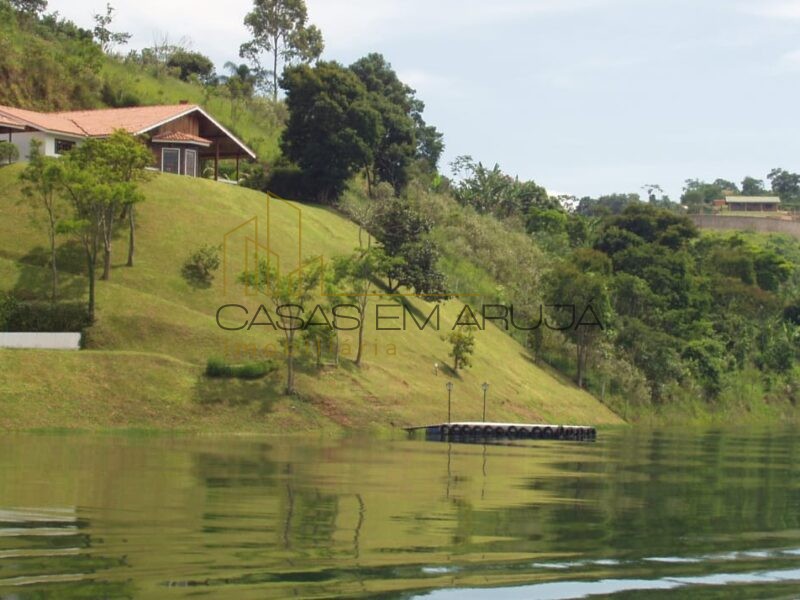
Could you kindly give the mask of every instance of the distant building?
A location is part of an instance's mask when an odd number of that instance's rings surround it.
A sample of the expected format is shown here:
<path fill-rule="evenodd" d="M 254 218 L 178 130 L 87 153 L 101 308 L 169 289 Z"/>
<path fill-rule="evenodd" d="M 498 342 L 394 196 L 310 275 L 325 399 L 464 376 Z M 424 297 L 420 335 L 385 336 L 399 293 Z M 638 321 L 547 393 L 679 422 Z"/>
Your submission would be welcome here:
<path fill-rule="evenodd" d="M 153 167 L 160 171 L 195 177 L 200 175 L 200 164 L 202 160 L 214 161 L 214 178 L 218 177 L 219 159 L 236 159 L 238 165 L 239 158 L 256 159 L 255 153 L 199 106 L 183 103 L 178 105 L 154 106 L 45 113 L 4 106 L 0 106 L 0 135 L 17 146 L 21 157 L 28 156 L 32 139 L 40 141 L 44 155 L 56 156 L 65 152 L 88 137 L 100 138 L 107 137 L 116 130 L 123 130 L 145 140 L 153 155 Z"/>
<path fill-rule="evenodd" d="M 779 210 L 780 204 L 780 198 L 772 196 L 727 196 L 725 199 L 725 204 L 730 212 L 775 212 Z"/>

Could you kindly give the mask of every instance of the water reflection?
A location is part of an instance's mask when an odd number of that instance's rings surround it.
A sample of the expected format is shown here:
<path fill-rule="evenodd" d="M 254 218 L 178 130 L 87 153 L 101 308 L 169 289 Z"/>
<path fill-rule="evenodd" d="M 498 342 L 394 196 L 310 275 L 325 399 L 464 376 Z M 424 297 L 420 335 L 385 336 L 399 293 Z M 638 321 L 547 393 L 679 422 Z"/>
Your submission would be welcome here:
<path fill-rule="evenodd" d="M 59 435 L 10 435 L 0 440 L 0 598 L 177 598 L 191 596 L 252 598 L 317 597 L 584 597 L 589 591 L 624 596 L 640 591 L 674 597 L 723 597 L 734 588 L 740 597 L 775 596 L 800 583 L 800 479 L 797 466 L 798 442 L 793 432 L 756 434 L 737 432 L 650 432 L 605 430 L 595 444 L 524 440 L 502 444 L 353 439 L 313 441 L 297 438 L 254 439 Z"/>

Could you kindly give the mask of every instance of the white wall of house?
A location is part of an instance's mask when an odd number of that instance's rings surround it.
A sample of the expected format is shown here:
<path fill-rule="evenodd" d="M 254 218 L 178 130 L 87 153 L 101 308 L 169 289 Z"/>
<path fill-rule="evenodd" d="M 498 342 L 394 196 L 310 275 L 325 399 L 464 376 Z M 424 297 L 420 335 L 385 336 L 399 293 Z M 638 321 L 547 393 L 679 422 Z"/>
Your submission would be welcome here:
<path fill-rule="evenodd" d="M 49 156 L 57 156 L 56 149 L 56 140 L 62 140 L 72 142 L 80 142 L 82 138 L 66 135 L 62 135 L 35 131 L 33 132 L 18 132 L 12 133 L 12 143 L 17 146 L 21 160 L 26 160 L 30 153 L 31 145 L 31 140 L 37 140 L 41 142 L 44 155 Z"/>

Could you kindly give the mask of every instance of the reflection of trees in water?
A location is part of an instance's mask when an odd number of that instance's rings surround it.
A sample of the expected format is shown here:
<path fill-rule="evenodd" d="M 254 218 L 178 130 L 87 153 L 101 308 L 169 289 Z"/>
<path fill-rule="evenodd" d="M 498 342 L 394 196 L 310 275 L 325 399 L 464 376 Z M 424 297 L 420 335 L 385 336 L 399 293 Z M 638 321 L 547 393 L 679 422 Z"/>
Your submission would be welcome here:
<path fill-rule="evenodd" d="M 78 516 L 77 509 L 28 508 L 24 509 L 0 509 L 0 598 L 62 598 L 67 600 L 75 598 L 133 598 L 134 586 L 130 580 L 109 582 L 101 579 L 113 570 L 127 566 L 126 556 L 116 557 L 103 556 L 95 550 L 89 520 Z M 5 595 L 4 591 L 13 588 L 14 594 Z"/>

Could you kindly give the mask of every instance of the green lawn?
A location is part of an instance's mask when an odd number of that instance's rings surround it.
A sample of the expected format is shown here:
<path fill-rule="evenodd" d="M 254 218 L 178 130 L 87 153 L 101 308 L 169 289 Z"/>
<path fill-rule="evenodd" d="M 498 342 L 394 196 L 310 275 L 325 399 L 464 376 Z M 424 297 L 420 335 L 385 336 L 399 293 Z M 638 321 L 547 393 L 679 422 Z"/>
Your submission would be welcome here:
<path fill-rule="evenodd" d="M 218 328 L 214 318 L 219 305 L 239 302 L 255 310 L 261 299 L 251 297 L 233 283 L 243 266 L 244 229 L 229 239 L 228 286 L 224 291 L 222 268 L 210 289 L 194 290 L 180 276 L 181 265 L 191 251 L 204 244 L 222 244 L 226 232 L 257 215 L 260 221 L 259 241 L 266 242 L 267 200 L 263 194 L 236 186 L 159 174 L 145 186 L 147 199 L 138 209 L 137 263 L 134 268 L 123 267 L 127 250 L 125 231 L 114 244 L 112 280 L 98 283 L 98 320 L 88 333 L 88 350 L 80 352 L 0 351 L 0 428 L 76 427 L 93 429 L 131 427 L 217 431 L 288 431 L 350 427 L 385 427 L 440 421 L 446 417 L 446 380 L 454 380 L 453 418 L 480 418 L 483 380 L 490 382 L 490 419 L 596 424 L 617 423 L 619 419 L 591 396 L 557 375 L 534 366 L 523 348 L 503 332 L 491 328 L 478 333 L 473 367 L 454 376 L 449 370 L 448 345 L 443 339 L 463 305 L 454 299 L 442 307 L 442 331 L 376 331 L 371 319 L 365 335 L 364 365 L 358 370 L 347 357 L 338 370 L 329 366 L 317 373 L 310 358 L 302 360 L 296 397 L 281 396 L 283 369 L 263 381 L 247 382 L 209 380 L 202 375 L 208 357 L 245 354 L 260 357 L 266 347 L 277 348 L 278 336 L 267 331 L 227 332 Z M 29 297 L 45 297 L 49 284 L 44 231 L 33 224 L 30 209 L 22 203 L 17 179 L 21 166 L 0 167 L 0 288 Z M 272 247 L 281 256 L 282 268 L 292 268 L 297 259 L 297 221 L 301 211 L 303 256 L 326 259 L 351 251 L 358 243 L 357 227 L 328 208 L 275 201 L 271 203 Z M 62 296 L 71 299 L 86 297 L 80 252 L 65 238 L 58 249 L 62 267 Z M 343 335 L 343 354 L 352 358 L 355 352 L 355 336 Z M 427 314 L 433 306 L 414 299 L 414 308 Z"/>

